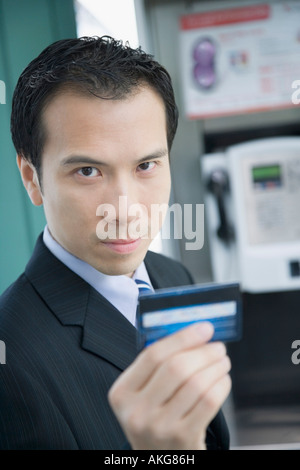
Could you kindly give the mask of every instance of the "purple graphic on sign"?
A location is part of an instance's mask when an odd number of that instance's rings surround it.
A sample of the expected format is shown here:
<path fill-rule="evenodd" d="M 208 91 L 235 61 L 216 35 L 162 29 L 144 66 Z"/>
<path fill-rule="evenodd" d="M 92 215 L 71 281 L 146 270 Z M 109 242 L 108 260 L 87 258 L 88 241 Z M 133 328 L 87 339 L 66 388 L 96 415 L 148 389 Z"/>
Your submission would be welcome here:
<path fill-rule="evenodd" d="M 197 43 L 193 50 L 193 57 L 196 62 L 193 71 L 195 79 L 197 83 L 201 88 L 208 89 L 214 85 L 216 81 L 215 60 L 216 51 L 216 47 L 214 43 L 211 39 L 207 38 L 201 38 Z"/>

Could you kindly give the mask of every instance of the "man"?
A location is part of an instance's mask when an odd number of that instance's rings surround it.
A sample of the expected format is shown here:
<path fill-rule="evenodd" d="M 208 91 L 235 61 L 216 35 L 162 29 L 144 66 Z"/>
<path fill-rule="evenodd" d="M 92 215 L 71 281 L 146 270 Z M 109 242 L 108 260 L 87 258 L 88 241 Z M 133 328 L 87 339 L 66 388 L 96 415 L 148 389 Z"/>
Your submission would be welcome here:
<path fill-rule="evenodd" d="M 11 126 L 18 164 L 24 185 L 33 205 L 43 204 L 47 225 L 24 272 L 1 297 L 0 338 L 6 343 L 7 363 L 0 368 L 0 449 L 228 449 L 228 431 L 220 409 L 230 390 L 229 361 L 222 343 L 208 343 L 213 333 L 210 324 L 189 328 L 152 345 L 139 354 L 135 321 L 138 298 L 137 278 L 154 289 L 189 284 L 192 280 L 186 269 L 177 262 L 146 250 L 162 224 L 156 227 L 151 217 L 151 207 L 168 203 L 170 191 L 169 154 L 177 125 L 177 112 L 170 77 L 164 68 L 139 49 L 135 51 L 110 37 L 61 40 L 51 45 L 29 64 L 18 81 L 13 99 Z"/>

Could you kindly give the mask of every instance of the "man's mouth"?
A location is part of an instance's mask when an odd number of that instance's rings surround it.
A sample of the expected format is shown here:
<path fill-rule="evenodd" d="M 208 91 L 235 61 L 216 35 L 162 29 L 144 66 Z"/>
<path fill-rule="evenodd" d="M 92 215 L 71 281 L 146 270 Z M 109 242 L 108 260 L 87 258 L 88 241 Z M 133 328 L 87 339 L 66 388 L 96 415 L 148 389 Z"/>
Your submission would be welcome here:
<path fill-rule="evenodd" d="M 101 242 L 105 245 L 106 249 L 107 248 L 118 253 L 123 253 L 125 254 L 130 253 L 136 250 L 137 249 L 141 242 L 141 238 L 136 238 L 138 239 L 115 239 L 104 241 Z"/>

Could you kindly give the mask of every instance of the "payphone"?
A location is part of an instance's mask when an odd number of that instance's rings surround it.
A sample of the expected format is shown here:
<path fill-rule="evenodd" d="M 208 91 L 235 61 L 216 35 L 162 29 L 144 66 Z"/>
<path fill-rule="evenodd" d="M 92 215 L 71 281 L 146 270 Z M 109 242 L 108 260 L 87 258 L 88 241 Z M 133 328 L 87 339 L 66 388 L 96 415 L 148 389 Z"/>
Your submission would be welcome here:
<path fill-rule="evenodd" d="M 239 282 L 242 290 L 243 308 L 243 334 L 241 342 L 228 344 L 228 351 L 232 364 L 233 399 L 236 407 L 244 410 L 250 407 L 259 422 L 261 406 L 292 406 L 299 406 L 300 386 L 300 373 L 291 360 L 291 344 L 299 339 L 300 321 L 300 137 L 273 137 L 254 140 L 230 146 L 223 152 L 201 155 L 202 180 L 205 187 L 205 214 L 209 243 L 213 278 L 215 282 Z"/>
<path fill-rule="evenodd" d="M 205 212 L 209 236 L 213 275 L 216 282 L 239 281 L 243 291 L 253 293 L 296 290 L 300 287 L 300 137 L 278 137 L 260 139 L 228 147 L 224 152 L 202 155 L 200 160 L 205 191 Z"/>

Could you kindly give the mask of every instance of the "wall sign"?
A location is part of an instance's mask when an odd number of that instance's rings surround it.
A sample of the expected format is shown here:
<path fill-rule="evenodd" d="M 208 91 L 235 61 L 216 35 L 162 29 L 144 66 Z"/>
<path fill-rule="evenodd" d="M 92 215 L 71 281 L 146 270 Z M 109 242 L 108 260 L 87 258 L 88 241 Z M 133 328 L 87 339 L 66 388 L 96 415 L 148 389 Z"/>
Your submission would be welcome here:
<path fill-rule="evenodd" d="M 184 102 L 186 115 L 189 119 L 206 118 L 292 107 L 295 106 L 291 98 L 295 91 L 292 87 L 293 82 L 300 78 L 300 1 L 281 2 L 273 4 L 267 3 L 235 8 L 217 10 L 180 16 L 180 51 Z"/>

